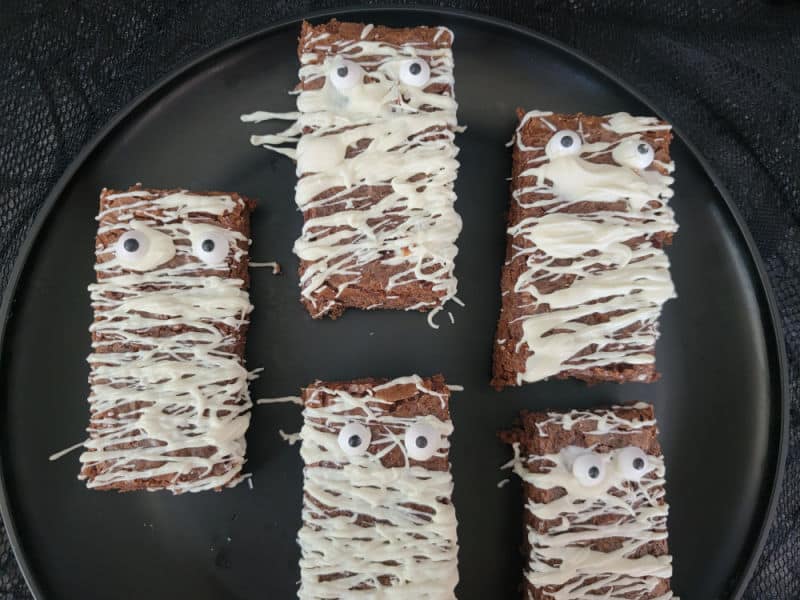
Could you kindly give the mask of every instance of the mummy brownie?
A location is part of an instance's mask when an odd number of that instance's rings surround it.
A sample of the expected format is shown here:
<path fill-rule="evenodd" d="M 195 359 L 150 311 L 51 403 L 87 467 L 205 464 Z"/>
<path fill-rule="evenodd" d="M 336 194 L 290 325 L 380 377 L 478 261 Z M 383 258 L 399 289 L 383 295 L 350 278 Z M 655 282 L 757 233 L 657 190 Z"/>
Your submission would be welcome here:
<path fill-rule="evenodd" d="M 448 459 L 451 424 L 449 413 L 449 391 L 441 375 L 428 378 L 413 376 L 390 380 L 365 379 L 335 383 L 316 382 L 303 391 L 304 423 L 301 433 L 304 482 L 303 524 L 298 537 L 302 552 L 300 599 L 339 598 L 378 598 L 453 599 L 458 576 L 457 563 L 456 515 L 451 500 L 453 487 Z"/>
<path fill-rule="evenodd" d="M 457 293 L 454 266 L 461 221 L 454 208 L 455 196 L 453 186 L 458 167 L 454 133 L 458 129 L 453 75 L 452 32 L 442 27 L 394 28 L 333 21 L 320 25 L 302 24 L 298 52 L 301 61 L 296 114 L 255 113 L 241 117 L 247 122 L 286 118 L 295 122 L 281 134 L 254 136 L 252 142 L 296 158 L 298 180 L 295 199 L 306 223 L 293 249 L 300 259 L 301 300 L 313 317 L 339 316 L 346 308 L 419 310 L 436 312 Z"/>
<path fill-rule="evenodd" d="M 151 190 L 137 186 L 125 192 L 102 190 L 95 255 L 97 282 L 89 286 L 94 314 L 90 368 L 90 422 L 80 476 L 90 488 L 105 490 L 165 489 L 177 493 L 231 487 L 241 480 L 245 454 L 245 435 L 250 419 L 249 377 L 243 358 L 250 303 L 248 297 L 248 259 L 251 201 L 235 193 L 195 193 L 179 190 Z"/>
<path fill-rule="evenodd" d="M 668 600 L 673 597 L 670 587 L 672 569 L 667 544 L 667 506 L 665 498 L 665 470 L 652 406 L 640 402 L 632 406 L 563 413 L 523 413 L 517 426 L 501 434 L 501 439 L 513 446 L 514 458 L 510 464 L 522 480 L 525 499 L 525 541 L 526 564 L 523 597 L 529 600 Z"/>
<path fill-rule="evenodd" d="M 513 142 L 513 162 L 506 259 L 501 279 L 502 303 L 494 350 L 493 385 L 498 388 L 555 377 L 573 377 L 589 382 L 651 382 L 659 378 L 655 366 L 655 347 L 662 304 L 675 296 L 664 246 L 670 243 L 677 226 L 668 203 L 671 193 L 673 164 L 669 157 L 670 125 L 656 119 L 620 113 L 608 116 L 562 115 L 533 111 L 521 116 Z"/>

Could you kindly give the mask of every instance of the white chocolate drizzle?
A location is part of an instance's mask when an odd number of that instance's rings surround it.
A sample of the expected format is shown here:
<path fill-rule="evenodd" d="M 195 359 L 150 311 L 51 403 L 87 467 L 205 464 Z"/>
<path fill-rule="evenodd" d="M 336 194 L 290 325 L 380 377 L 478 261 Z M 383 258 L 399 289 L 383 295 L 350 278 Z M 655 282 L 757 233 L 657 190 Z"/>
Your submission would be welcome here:
<path fill-rule="evenodd" d="M 595 453 L 609 466 L 601 484 L 586 487 L 571 472 L 571 464 L 577 454 L 591 452 L 592 448 L 566 447 L 557 453 L 542 455 L 523 455 L 517 442 L 514 446 L 514 458 L 509 464 L 523 481 L 541 490 L 562 489 L 567 493 L 547 503 L 536 503 L 529 497 L 524 509 L 541 521 L 550 521 L 544 534 L 529 525 L 525 526 L 530 549 L 525 576 L 530 584 L 545 591 L 549 600 L 645 599 L 664 600 L 675 598 L 670 591 L 651 596 L 662 581 L 672 576 L 671 556 L 646 553 L 637 558 L 632 555 L 646 543 L 667 539 L 668 506 L 665 500 L 665 470 L 663 456 L 648 455 L 648 472 L 638 481 L 626 480 L 614 466 L 615 452 Z M 576 425 L 593 435 L 631 433 L 654 425 L 654 421 L 627 420 L 611 410 L 603 412 L 574 411 L 564 414 L 550 413 L 547 421 L 539 424 L 539 436 L 545 424 L 557 425 L 567 430 Z M 619 540 L 609 552 L 591 549 L 590 544 L 608 538 Z M 602 526 L 594 524 L 595 519 L 604 519 Z M 597 428 L 586 427 L 587 423 L 597 424 Z"/>
<path fill-rule="evenodd" d="M 250 406 L 248 383 L 256 375 L 247 371 L 233 348 L 252 308 L 242 280 L 226 276 L 227 264 L 238 264 L 247 257 L 240 243 L 248 242 L 241 232 L 216 227 L 212 218 L 227 213 L 244 200 L 225 195 L 209 196 L 180 192 L 160 197 L 142 190 L 107 196 L 111 200 L 129 200 L 100 212 L 99 236 L 137 229 L 152 229 L 169 242 L 173 259 L 164 254 L 166 261 L 138 271 L 123 268 L 112 247 L 96 247 L 98 282 L 89 286 L 96 319 L 89 330 L 101 339 L 93 339 L 93 353 L 89 356 L 92 422 L 81 459 L 85 469 L 99 468 L 91 477 L 81 473 L 89 488 L 104 487 L 157 478 L 169 478 L 164 487 L 176 493 L 194 492 L 234 485 L 241 481 Z M 226 265 L 204 265 L 193 255 L 192 234 L 215 227 L 219 239 L 230 240 Z"/>
<path fill-rule="evenodd" d="M 633 117 L 624 112 L 608 116 L 604 127 L 622 136 L 612 143 L 595 140 L 580 126 L 583 144 L 580 153 L 548 156 L 543 148 L 525 146 L 520 132 L 531 119 L 538 119 L 551 129 L 555 127 L 544 118 L 552 113 L 533 111 L 525 115 L 517 130 L 515 142 L 519 150 L 534 153 L 518 176 L 533 179 L 533 183 L 516 186 L 512 199 L 523 207 L 535 206 L 545 211 L 539 216 L 529 216 L 510 226 L 507 234 L 527 240 L 527 245 L 516 244 L 508 262 L 523 257 L 526 267 L 514 283 L 513 292 L 524 306 L 550 305 L 548 310 L 522 316 L 522 339 L 508 341 L 518 353 L 525 345 L 529 351 L 525 371 L 518 374 L 517 383 L 538 381 L 570 369 L 585 369 L 616 364 L 651 364 L 655 360 L 652 351 L 658 335 L 657 322 L 664 302 L 675 296 L 667 255 L 651 241 L 656 233 L 677 231 L 673 212 L 666 203 L 672 195 L 673 178 L 657 170 L 658 164 L 669 173 L 675 167 L 660 163 L 641 170 L 622 165 L 592 162 L 593 157 L 610 156 L 619 146 L 639 143 L 640 133 L 670 129 L 652 117 Z M 580 202 L 609 203 L 608 211 L 562 212 Z M 569 277 L 573 283 L 549 293 L 539 292 L 539 285 Z M 615 315 L 594 325 L 580 321 L 595 313 L 607 314 Z M 622 200 L 627 208 L 610 207 Z"/>
<path fill-rule="evenodd" d="M 299 432 L 293 433 L 287 433 L 280 429 L 279 432 L 280 437 L 289 445 L 291 446 L 301 440 L 300 434 Z"/>
<path fill-rule="evenodd" d="M 302 398 L 298 396 L 282 396 L 284 397 L 267 398 L 257 399 L 256 402 L 257 405 L 268 404 L 274 404 L 291 403 L 303 406 Z"/>
<path fill-rule="evenodd" d="M 301 237 L 295 243 L 294 252 L 306 265 L 299 285 L 314 317 L 324 315 L 336 305 L 343 291 L 360 283 L 365 265 L 378 263 L 391 274 L 385 287 L 386 293 L 413 282 L 425 282 L 437 298 L 401 307 L 407 310 L 436 310 L 455 296 L 457 287 L 454 266 L 461 220 L 454 208 L 456 198 L 453 188 L 458 166 L 454 134 L 459 128 L 456 116 L 457 104 L 453 96 L 453 57 L 449 47 L 428 48 L 416 43 L 397 45 L 365 39 L 374 26 L 366 25 L 359 39 L 341 39 L 301 55 L 300 79 L 306 86 L 322 80 L 322 88 L 301 90 L 297 97 L 297 113 L 258 112 L 242 116 L 242 121 L 293 120 L 292 125 L 280 133 L 252 136 L 251 141 L 297 160 L 296 204 L 306 217 Z M 337 89 L 328 75 L 346 59 L 363 68 L 369 80 L 348 89 Z M 430 67 L 430 81 L 420 89 L 400 80 L 401 64 L 411 58 L 425 59 Z M 326 39 L 327 35 L 301 40 L 301 47 Z M 445 92 L 425 92 L 430 85 L 445 85 Z M 450 30 L 439 27 L 436 36 L 454 36 Z M 335 290 L 334 299 L 320 295 Z M 384 303 L 375 303 L 369 309 L 384 308 Z M 326 53 L 321 61 L 318 52 Z"/>
<path fill-rule="evenodd" d="M 576 424 L 593 421 L 593 432 L 602 435 L 628 435 L 649 427 L 654 427 L 657 422 L 653 419 L 644 419 L 633 421 L 624 418 L 612 410 L 599 412 L 586 410 L 573 410 L 567 413 L 553 412 L 547 412 L 548 418 L 536 423 L 537 433 L 540 437 L 547 437 L 547 425 L 556 424 L 565 430 L 570 431 Z M 641 402 L 637 402 L 630 407 L 640 410 L 648 408 L 648 404 Z"/>
<path fill-rule="evenodd" d="M 259 268 L 266 267 L 271 268 L 273 276 L 281 273 L 281 267 L 279 263 L 274 261 L 256 262 L 252 262 L 248 263 L 250 268 Z"/>
<path fill-rule="evenodd" d="M 442 421 L 433 414 L 411 417 L 394 416 L 389 410 L 392 401 L 379 399 L 381 391 L 402 385 L 414 384 L 420 392 L 445 397 L 427 388 L 423 379 L 413 376 L 396 379 L 370 389 L 362 395 L 318 386 L 306 401 L 301 438 L 301 454 L 305 464 L 303 522 L 298 538 L 302 550 L 300 599 L 338 598 L 409 598 L 435 600 L 453 599 L 458 578 L 457 561 L 456 515 L 451 500 L 453 485 L 449 469 L 443 471 L 428 469 L 421 463 L 410 463 L 404 444 L 404 433 L 413 425 L 422 423 L 442 435 L 435 457 L 447 456 L 452 425 L 450 420 Z M 339 430 L 353 421 L 373 428 L 369 452 L 355 456 L 346 454 L 337 441 Z M 403 466 L 386 468 L 380 458 L 399 447 L 406 458 Z M 323 393 L 330 397 L 324 404 L 316 399 Z M 338 574 L 325 582 L 319 579 Z"/>
<path fill-rule="evenodd" d="M 82 441 L 78 443 L 50 455 L 48 458 L 49 461 L 55 461 L 80 448 L 84 447 L 85 442 Z"/>

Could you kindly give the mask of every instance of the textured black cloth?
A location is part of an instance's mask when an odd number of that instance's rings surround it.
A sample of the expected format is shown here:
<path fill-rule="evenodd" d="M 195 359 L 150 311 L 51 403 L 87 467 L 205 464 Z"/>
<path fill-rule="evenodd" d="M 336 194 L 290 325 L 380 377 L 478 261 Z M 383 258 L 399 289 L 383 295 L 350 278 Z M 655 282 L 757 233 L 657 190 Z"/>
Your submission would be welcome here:
<path fill-rule="evenodd" d="M 652 1 L 630 0 L 624 2 L 525 0 L 498 2 L 453 0 L 427 4 L 458 7 L 502 17 L 561 40 L 603 64 L 655 100 L 677 127 L 688 133 L 731 192 L 757 242 L 780 304 L 789 355 L 792 400 L 790 446 L 785 483 L 767 546 L 745 598 L 757 600 L 795 600 L 800 597 L 800 296 L 800 12 L 792 3 Z M 316 9 L 344 6 L 342 2 L 243 0 L 177 2 L 96 0 L 11 3 L 0 3 L 0 256 L 0 287 L 4 288 L 17 250 L 46 194 L 89 138 L 140 91 L 199 53 L 233 37 L 262 28 L 281 18 L 304 15 Z M 29 597 L 7 542 L 0 529 L 0 600 Z"/>

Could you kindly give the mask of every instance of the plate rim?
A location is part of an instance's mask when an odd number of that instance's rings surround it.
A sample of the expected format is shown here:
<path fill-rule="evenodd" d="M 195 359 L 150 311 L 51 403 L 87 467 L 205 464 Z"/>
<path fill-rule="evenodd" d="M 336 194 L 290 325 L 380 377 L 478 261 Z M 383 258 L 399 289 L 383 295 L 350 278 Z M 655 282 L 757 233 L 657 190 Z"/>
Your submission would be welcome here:
<path fill-rule="evenodd" d="M 78 171 L 110 134 L 144 103 L 153 98 L 171 83 L 218 55 L 302 21 L 363 13 L 407 13 L 434 14 L 445 17 L 450 16 L 506 29 L 564 53 L 602 75 L 644 105 L 655 115 L 671 123 L 665 111 L 612 70 L 598 63 L 587 55 L 556 39 L 523 25 L 485 14 L 457 8 L 412 6 L 404 7 L 381 5 L 364 7 L 356 5 L 310 12 L 303 16 L 287 17 L 266 26 L 230 39 L 204 51 L 166 73 L 128 102 L 96 132 L 73 159 L 48 193 L 19 248 L 0 303 L 0 359 L 5 347 L 7 329 L 20 280 L 35 242 L 54 207 Z M 744 219 L 723 182 L 707 160 L 680 128 L 672 124 L 673 130 L 709 178 L 724 202 L 751 258 L 765 297 L 777 352 L 778 370 L 778 387 L 781 408 L 778 429 L 777 462 L 766 510 L 753 546 L 732 588 L 732 599 L 741 598 L 761 557 L 776 514 L 785 475 L 789 429 L 789 387 L 787 351 L 781 316 L 774 290 L 758 247 Z M 28 588 L 35 600 L 41 600 L 45 597 L 29 563 L 10 508 L 2 448 L 0 443 L 0 516 L 18 565 Z"/>

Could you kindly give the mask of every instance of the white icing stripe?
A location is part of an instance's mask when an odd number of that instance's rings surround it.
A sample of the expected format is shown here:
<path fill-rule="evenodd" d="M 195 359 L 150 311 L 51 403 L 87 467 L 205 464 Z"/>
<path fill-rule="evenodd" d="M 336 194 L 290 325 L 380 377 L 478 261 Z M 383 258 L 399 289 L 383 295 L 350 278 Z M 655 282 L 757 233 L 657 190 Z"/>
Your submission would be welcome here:
<path fill-rule="evenodd" d="M 282 396 L 284 397 L 269 398 L 265 398 L 256 400 L 256 404 L 260 405 L 265 404 L 274 404 L 291 403 L 303 405 L 302 398 L 297 396 Z"/>
<path fill-rule="evenodd" d="M 182 192 L 159 197 L 142 190 L 113 195 L 109 199 L 135 198 L 134 202 L 108 208 L 98 217 L 100 234 L 150 228 L 167 241 L 175 258 L 171 262 L 166 254 L 142 272 L 124 271 L 112 248 L 96 248 L 98 282 L 88 286 L 97 319 L 89 328 L 97 338 L 88 361 L 90 365 L 92 428 L 80 459 L 85 469 L 98 466 L 100 471 L 86 482 L 91 488 L 167 476 L 171 477 L 167 488 L 179 494 L 233 485 L 240 481 L 245 452 L 244 435 L 250 421 L 249 375 L 240 358 L 231 349 L 252 308 L 241 280 L 213 274 L 200 274 L 219 270 L 194 259 L 193 232 L 210 230 L 207 215 L 222 215 L 244 201 L 225 196 L 203 196 Z M 214 228 L 229 240 L 228 258 L 237 264 L 247 255 L 236 242 L 246 239 L 240 232 Z M 155 328 L 189 328 L 185 332 L 156 336 Z M 124 448 L 127 443 L 137 444 L 136 448 Z"/>
<path fill-rule="evenodd" d="M 336 304 L 319 297 L 321 292 L 333 287 L 339 296 L 347 287 L 360 283 L 364 265 L 377 262 L 393 270 L 385 291 L 416 281 L 429 283 L 441 300 L 419 302 L 405 310 L 430 309 L 444 304 L 456 294 L 457 281 L 454 275 L 455 243 L 461 229 L 461 220 L 454 208 L 456 198 L 453 188 L 458 166 L 454 134 L 458 127 L 453 89 L 453 60 L 450 48 L 427 49 L 411 43 L 400 46 L 361 39 L 338 41 L 326 49 L 328 55 L 322 63 L 314 53 L 302 54 L 299 76 L 306 83 L 324 79 L 322 88 L 301 90 L 297 99 L 298 112 L 281 114 L 260 112 L 242 116 L 243 121 L 256 122 L 275 119 L 297 119 L 289 128 L 278 134 L 255 136 L 250 141 L 297 159 L 296 203 L 302 211 L 322 211 L 316 216 L 308 217 L 293 250 L 301 260 L 310 262 L 301 279 L 302 296 L 311 303 L 315 316 L 324 314 Z M 342 56 L 358 64 L 373 81 L 338 90 L 329 75 L 341 65 Z M 421 88 L 404 83 L 399 76 L 404 59 L 423 58 L 430 66 L 430 81 Z M 423 91 L 432 83 L 448 86 L 444 94 Z M 359 153 L 346 158 L 347 150 L 366 143 Z M 367 35 L 372 25 L 363 29 L 361 38 Z M 439 27 L 438 35 L 451 31 Z"/>
<path fill-rule="evenodd" d="M 83 441 L 64 449 L 49 456 L 48 459 L 50 461 L 55 461 L 59 459 L 73 451 L 84 447 L 84 443 Z"/>
<path fill-rule="evenodd" d="M 573 410 L 567 413 L 547 412 L 548 419 L 540 421 L 536 424 L 538 437 L 547 437 L 547 425 L 556 424 L 569 432 L 576 424 L 590 420 L 594 422 L 592 431 L 597 434 L 606 435 L 610 434 L 623 435 L 634 433 L 644 428 L 656 426 L 655 420 L 642 420 L 632 421 L 621 417 L 615 412 L 610 410 L 600 413 L 589 411 Z M 641 402 L 631 405 L 631 408 L 640 410 L 648 408 L 648 404 Z"/>
<path fill-rule="evenodd" d="M 410 426 L 423 424 L 442 437 L 435 456 L 444 456 L 448 451 L 452 423 L 432 416 L 399 417 L 386 410 L 392 404 L 374 396 L 395 386 L 413 384 L 428 394 L 441 395 L 425 387 L 422 378 L 414 376 L 394 380 L 373 388 L 361 396 L 322 387 L 315 388 L 304 409 L 301 454 L 305 464 L 303 522 L 298 538 L 302 553 L 300 599 L 336 598 L 387 598 L 452 599 L 458 579 L 457 566 L 456 515 L 450 500 L 453 488 L 450 472 L 430 470 L 418 464 L 386 469 L 380 458 L 399 447 L 405 455 L 404 436 Z M 372 433 L 371 447 L 376 454 L 348 455 L 338 444 L 338 435 L 345 424 L 354 422 L 380 427 L 378 438 Z M 320 581 L 321 577 L 336 574 L 347 575 L 327 581 Z M 323 392 L 329 396 L 325 406 L 316 400 Z M 320 506 L 335 507 L 337 514 L 325 513 Z M 372 520 L 371 524 L 358 524 L 365 520 Z M 356 410 L 356 415 L 343 413 Z"/>
<path fill-rule="evenodd" d="M 526 264 L 512 290 L 532 305 L 549 305 L 549 311 L 521 317 L 523 334 L 516 344 L 516 353 L 526 344 L 530 352 L 524 373 L 519 373 L 517 383 L 538 381 L 572 368 L 586 369 L 614 364 L 650 364 L 655 360 L 651 352 L 658 336 L 657 323 L 663 303 L 675 295 L 666 254 L 651 241 L 656 233 L 677 231 L 673 213 L 666 203 L 672 195 L 672 178 L 652 168 L 640 170 L 618 164 L 599 164 L 588 159 L 610 154 L 622 146 L 637 145 L 641 132 L 670 128 L 654 119 L 620 113 L 608 116 L 604 127 L 624 136 L 613 143 L 592 140 L 588 133 L 583 132 L 583 144 L 579 153 L 551 155 L 545 148 L 524 145 L 520 131 L 531 119 L 538 119 L 553 130 L 545 112 L 532 111 L 524 116 L 517 131 L 516 143 L 519 150 L 534 153 L 518 177 L 533 178 L 533 183 L 516 186 L 512 199 L 524 207 L 543 208 L 541 216 L 530 216 L 508 227 L 509 235 L 527 240 L 527 246 L 516 245 L 510 260 L 522 258 Z M 567 208 L 582 202 L 615 203 L 623 200 L 628 205 L 625 211 L 563 212 Z M 563 278 L 572 279 L 571 285 L 548 293 L 538 291 L 543 284 Z M 576 322 L 594 313 L 606 313 L 619 312 L 601 323 L 588 324 Z M 623 339 L 617 335 L 625 327 L 631 328 Z M 655 199 L 661 203 L 657 209 L 647 204 Z M 627 150 L 614 156 L 631 156 Z"/>
<path fill-rule="evenodd" d="M 608 122 L 602 126 L 618 134 L 625 134 L 650 131 L 671 130 L 671 125 L 660 123 L 658 118 L 652 117 L 634 117 L 627 113 L 616 113 L 609 116 Z"/>
<path fill-rule="evenodd" d="M 555 454 L 539 455 L 521 455 L 519 444 L 514 444 L 513 471 L 527 483 L 541 490 L 561 488 L 567 493 L 547 503 L 537 503 L 529 498 L 524 509 L 538 519 L 552 522 L 543 534 L 529 525 L 525 527 L 531 550 L 526 569 L 526 580 L 538 588 L 546 587 L 547 597 L 553 600 L 584 600 L 636 598 L 648 598 L 662 581 L 672 576 L 671 555 L 656 556 L 647 553 L 636 559 L 632 555 L 646 543 L 667 539 L 668 506 L 665 501 L 665 470 L 662 456 L 647 455 L 647 473 L 637 482 L 626 478 L 614 464 L 615 453 L 597 453 L 610 467 L 601 484 L 589 487 L 582 485 L 572 473 L 571 466 L 577 454 L 592 451 L 586 448 L 568 447 Z M 630 421 L 609 410 L 600 414 L 578 411 L 564 414 L 549 413 L 549 419 L 536 425 L 541 436 L 547 424 L 568 430 L 575 426 L 598 435 L 632 433 L 654 425 L 653 421 Z M 619 546 L 607 552 L 592 549 L 589 545 L 599 539 L 618 538 Z M 674 598 L 671 592 L 658 595 L 658 600 Z M 586 427 L 592 421 L 597 427 Z M 600 519 L 603 525 L 593 524 Z"/>
<path fill-rule="evenodd" d="M 271 268 L 273 276 L 281 273 L 281 268 L 280 264 L 274 261 L 256 262 L 249 262 L 249 267 L 254 268 L 267 267 Z"/>

